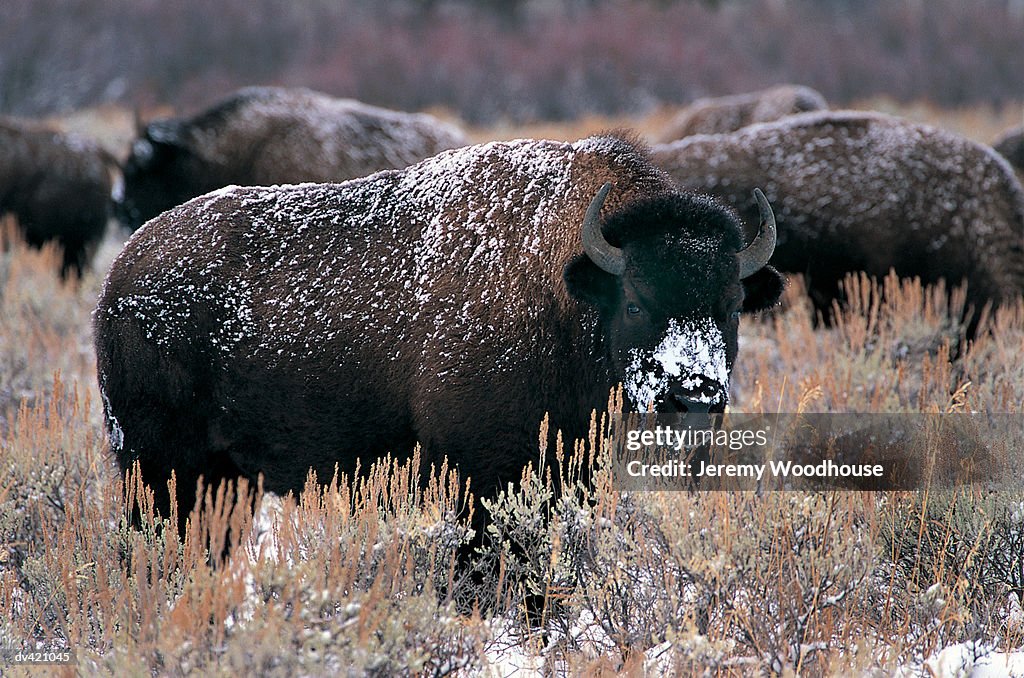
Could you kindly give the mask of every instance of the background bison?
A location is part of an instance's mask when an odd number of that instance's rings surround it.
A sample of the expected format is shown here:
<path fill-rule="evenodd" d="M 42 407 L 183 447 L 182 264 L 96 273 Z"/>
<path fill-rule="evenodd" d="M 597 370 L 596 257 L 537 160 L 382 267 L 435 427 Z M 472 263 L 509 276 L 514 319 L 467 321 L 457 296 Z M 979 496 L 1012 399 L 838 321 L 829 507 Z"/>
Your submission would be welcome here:
<path fill-rule="evenodd" d="M 740 211 L 752 225 L 756 208 L 749 195 L 752 188 L 761 184 L 775 208 L 778 222 L 778 246 L 772 263 L 782 271 L 805 274 L 816 309 L 827 313 L 838 292 L 837 284 L 847 272 L 862 271 L 881 277 L 892 268 L 902 276 L 919 276 L 927 284 L 943 279 L 953 284 L 968 280 L 968 299 L 975 304 L 1016 298 L 1024 288 L 1024 192 L 1005 161 L 989 148 L 945 131 L 878 114 L 851 112 L 823 112 L 795 116 L 782 121 L 751 126 L 729 135 L 698 135 L 653 149 L 653 159 L 684 188 L 709 191 Z"/>
<path fill-rule="evenodd" d="M 80 274 L 90 261 L 104 234 L 108 218 L 113 173 L 117 162 L 97 145 L 81 137 L 63 134 L 34 124 L 0 118 L 0 214 L 13 214 L 26 241 L 35 248 L 56 240 L 62 251 L 61 275 Z"/>
<path fill-rule="evenodd" d="M 179 504 L 191 508 L 198 474 L 210 481 L 264 473 L 267 490 L 300 490 L 311 466 L 323 479 L 388 451 L 406 455 L 421 441 L 427 466 L 447 454 L 481 495 L 518 478 L 524 465 L 537 456 L 537 430 L 545 412 L 572 437 L 584 433 L 591 410 L 605 407 L 610 388 L 623 381 L 635 407 L 672 411 L 721 411 L 725 406 L 741 311 L 758 311 L 776 303 L 783 281 L 766 263 L 774 243 L 770 208 L 764 203 L 766 234 L 745 249 L 735 213 L 708 198 L 679 192 L 635 145 L 613 136 L 568 143 L 520 140 L 449 151 L 402 171 L 386 172 L 343 184 L 224 189 L 162 214 L 131 238 L 112 267 L 94 316 L 99 379 L 113 451 L 124 470 L 137 460 L 166 515 L 166 479 L 176 470 Z"/>
<path fill-rule="evenodd" d="M 660 136 L 660 141 L 669 142 L 696 134 L 715 134 L 732 132 L 754 123 L 773 121 L 788 115 L 828 109 L 828 105 L 824 97 L 818 92 L 808 87 L 795 85 L 781 85 L 763 90 L 723 97 L 699 99 L 678 114 L 667 124 Z"/>
<path fill-rule="evenodd" d="M 1010 162 L 1020 177 L 1024 175 L 1024 125 L 1007 131 L 998 138 L 993 144 L 993 148 Z"/>
<path fill-rule="evenodd" d="M 187 120 L 167 119 L 151 122 L 136 140 L 124 168 L 125 188 L 117 203 L 117 218 L 132 231 L 159 213 L 199 195 L 231 184 L 248 185 L 340 181 L 363 176 L 382 169 L 401 168 L 442 151 L 469 143 L 458 129 L 429 115 L 396 112 L 345 99 L 336 99 L 310 90 L 256 87 L 243 89 L 213 107 Z"/>

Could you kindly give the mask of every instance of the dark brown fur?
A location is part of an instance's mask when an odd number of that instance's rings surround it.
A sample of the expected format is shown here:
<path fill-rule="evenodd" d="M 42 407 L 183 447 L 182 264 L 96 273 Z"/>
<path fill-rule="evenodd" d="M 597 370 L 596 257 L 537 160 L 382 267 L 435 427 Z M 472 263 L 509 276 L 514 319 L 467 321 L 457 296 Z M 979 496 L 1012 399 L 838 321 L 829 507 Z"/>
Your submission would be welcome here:
<path fill-rule="evenodd" d="M 0 121 L 0 214 L 13 214 L 26 241 L 35 248 L 52 241 L 58 242 L 62 252 L 61 274 L 80 274 L 88 265 L 105 232 L 109 212 L 112 178 L 116 163 L 112 157 L 91 141 L 50 130 L 36 124 L 7 119 Z"/>
<path fill-rule="evenodd" d="M 993 144 L 994 150 L 1002 155 L 1013 166 L 1019 177 L 1024 177 L 1024 125 L 1007 131 L 998 138 Z"/>
<path fill-rule="evenodd" d="M 854 112 L 824 112 L 794 116 L 778 122 L 751 126 L 732 134 L 695 136 L 653 149 L 653 160 L 686 189 L 708 191 L 739 210 L 748 225 L 756 223 L 756 210 L 749 196 L 752 188 L 760 185 L 777 211 L 779 239 L 773 262 L 782 271 L 805 274 L 816 308 L 827 315 L 839 292 L 837 284 L 847 272 L 862 271 L 879 278 L 893 269 L 903 277 L 919 276 L 926 284 L 943 279 L 952 285 L 968 282 L 968 300 L 977 308 L 986 303 L 1013 300 L 1024 291 L 1024 192 L 1006 162 L 987 147 L 942 130 L 878 114 Z"/>
<path fill-rule="evenodd" d="M 196 480 L 265 476 L 265 487 L 277 493 L 301 489 L 309 468 L 329 479 L 337 463 L 345 473 L 388 452 L 405 457 L 421 442 L 427 465 L 447 457 L 471 480 L 478 497 L 517 479 L 526 463 L 537 458 L 537 431 L 545 413 L 572 438 L 585 433 L 591 410 L 603 409 L 617 376 L 623 285 L 637 283 L 653 321 L 631 325 L 632 344 L 654 340 L 667 318 L 702 314 L 721 326 L 730 365 L 735 354 L 738 312 L 774 305 L 782 280 L 768 267 L 740 282 L 736 253 L 743 245 L 735 214 L 712 200 L 678 192 L 636 146 L 616 137 L 596 137 L 572 144 L 526 141 L 490 144 L 447 152 L 405 170 L 389 171 L 341 184 L 226 189 L 191 201 L 151 221 L 131 238 L 111 268 L 94 317 L 99 379 L 113 450 L 124 470 L 138 459 L 165 515 L 169 499 L 165 484 L 172 470 L 178 474 L 179 503 L 190 507 Z M 626 250 L 630 264 L 620 279 L 599 269 L 581 252 L 580 225 L 592 196 L 606 180 L 615 184 L 605 206 L 611 237 Z"/>
<path fill-rule="evenodd" d="M 266 185 L 311 182 L 336 182 L 367 175 L 380 170 L 403 167 L 447 149 L 468 144 L 460 130 L 429 115 L 403 113 L 370 106 L 353 100 L 337 99 L 306 89 L 255 87 L 243 89 L 192 118 L 155 120 L 141 131 L 125 164 L 125 186 L 116 208 L 119 220 L 132 231 L 156 215 L 191 198 L 228 185 Z"/>

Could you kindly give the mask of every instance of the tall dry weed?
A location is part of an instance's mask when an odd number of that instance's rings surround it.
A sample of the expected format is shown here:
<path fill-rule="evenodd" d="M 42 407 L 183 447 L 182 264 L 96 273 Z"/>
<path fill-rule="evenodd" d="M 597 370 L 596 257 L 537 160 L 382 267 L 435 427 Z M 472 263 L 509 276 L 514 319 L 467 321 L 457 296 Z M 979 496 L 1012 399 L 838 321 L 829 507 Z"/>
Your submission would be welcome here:
<path fill-rule="evenodd" d="M 836 310 L 832 327 L 816 327 L 800 276 L 794 276 L 784 295 L 784 310 L 741 327 L 741 350 L 734 373 L 734 403 L 744 412 L 945 412 L 952 409 L 1018 413 L 1024 404 L 1024 383 L 1018 356 L 1024 353 L 1024 321 L 1020 300 L 997 309 L 976 310 L 980 318 L 976 336 L 969 345 L 965 339 L 963 290 L 946 291 L 943 285 L 923 286 L 917 279 L 900 279 L 892 273 L 879 282 L 862 275 L 849 275 L 844 282 L 848 303 Z"/>
<path fill-rule="evenodd" d="M 63 282 L 54 274 L 59 268 L 60 255 L 55 244 L 49 244 L 40 250 L 28 247 L 18 234 L 13 218 L 5 217 L 0 222 L 0 370 L 0 432 L 3 432 L 23 399 L 46 398 L 56 373 L 83 381 L 93 379 L 95 359 L 92 346 L 90 316 L 99 284 L 99 274 L 91 271 L 83 280 Z"/>

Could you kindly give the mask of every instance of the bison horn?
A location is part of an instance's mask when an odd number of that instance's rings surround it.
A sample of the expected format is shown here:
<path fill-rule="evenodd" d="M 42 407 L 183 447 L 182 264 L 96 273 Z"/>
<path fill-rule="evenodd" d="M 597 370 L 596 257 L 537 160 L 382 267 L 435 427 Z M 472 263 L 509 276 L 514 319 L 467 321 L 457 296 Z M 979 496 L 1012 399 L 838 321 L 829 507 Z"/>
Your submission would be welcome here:
<path fill-rule="evenodd" d="M 743 279 L 757 272 L 767 264 L 773 253 L 776 245 L 776 221 L 771 207 L 763 192 L 758 188 L 754 188 L 754 196 L 759 208 L 760 222 L 758 236 L 742 250 L 737 255 L 739 262 L 739 277 Z"/>
<path fill-rule="evenodd" d="M 582 240 L 584 251 L 594 264 L 603 270 L 618 277 L 625 271 L 625 257 L 622 250 L 609 244 L 602 234 L 600 220 L 600 213 L 607 195 L 612 187 L 611 182 L 606 182 L 597 192 L 588 206 L 582 228 Z"/>

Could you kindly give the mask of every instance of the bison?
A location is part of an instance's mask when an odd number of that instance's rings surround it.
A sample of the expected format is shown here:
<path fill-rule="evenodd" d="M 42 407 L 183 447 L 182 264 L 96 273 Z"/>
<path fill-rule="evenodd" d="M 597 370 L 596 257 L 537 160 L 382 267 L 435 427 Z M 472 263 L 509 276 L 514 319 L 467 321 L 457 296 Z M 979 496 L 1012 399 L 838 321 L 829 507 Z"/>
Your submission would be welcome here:
<path fill-rule="evenodd" d="M 526 140 L 480 145 L 447 152 L 410 167 L 339 184 L 226 188 L 195 199 L 150 221 L 130 238 L 109 272 L 93 318 L 98 376 L 112 451 L 124 470 L 137 461 L 165 516 L 169 499 L 165 481 L 176 471 L 179 503 L 191 508 L 199 475 L 211 482 L 263 474 L 265 488 L 278 493 L 301 489 L 310 467 L 323 479 L 390 451 L 401 456 L 421 442 L 425 465 L 447 456 L 482 496 L 519 477 L 526 462 L 536 458 L 538 427 L 546 412 L 569 437 L 585 434 L 590 412 L 605 407 L 610 389 L 621 382 L 634 408 L 673 412 L 721 412 L 725 407 L 741 312 L 756 312 L 776 304 L 784 281 L 767 262 L 774 246 L 774 220 L 762 196 L 763 233 L 745 247 L 736 213 L 708 197 L 681 191 L 650 163 L 641 145 L 621 136 L 598 136 L 572 143 Z"/>
<path fill-rule="evenodd" d="M 11 119 L 0 119 L 0 215 L 13 214 L 28 245 L 39 247 L 51 241 L 57 243 L 61 251 L 61 276 L 81 275 L 90 262 L 104 235 L 109 217 L 112 179 L 117 170 L 116 160 L 96 144 L 82 137 L 62 133 L 30 122 Z"/>
<path fill-rule="evenodd" d="M 231 184 L 258 185 L 310 182 L 337 182 L 367 175 L 382 169 L 402 168 L 444 150 L 466 145 L 468 141 L 458 129 L 427 114 L 409 114 L 374 107 L 353 100 L 337 99 L 306 89 L 256 87 L 243 89 L 190 119 L 163 119 L 149 123 L 134 142 L 124 168 L 124 189 L 117 197 L 116 211 L 119 221 L 131 231 L 158 214 L 197 196 Z"/>
<path fill-rule="evenodd" d="M 807 113 L 781 121 L 750 126 L 729 135 L 699 135 L 653 148 L 652 158 L 686 190 L 706 190 L 744 214 L 749 225 L 757 207 L 749 200 L 749 190 L 760 184 L 776 209 L 779 243 L 772 263 L 782 271 L 805 275 L 815 308 L 827 317 L 839 293 L 837 284 L 847 272 L 864 271 L 873 276 L 884 276 L 889 270 L 930 283 L 943 279 L 952 284 L 968 281 L 968 301 L 974 306 L 1016 298 L 1024 289 L 1024 192 L 1005 160 L 986 146 L 938 129 L 879 114 L 858 112 Z"/>
<path fill-rule="evenodd" d="M 781 85 L 764 90 L 717 98 L 698 99 L 672 119 L 661 132 L 660 141 L 671 142 L 691 135 L 729 133 L 754 123 L 774 121 L 788 115 L 828 109 L 827 102 L 821 94 L 811 88 L 795 85 Z"/>
<path fill-rule="evenodd" d="M 1007 159 L 1018 173 L 1018 175 L 1024 177 L 1024 125 L 1007 131 L 998 138 L 993 144 L 994 150 Z"/>

